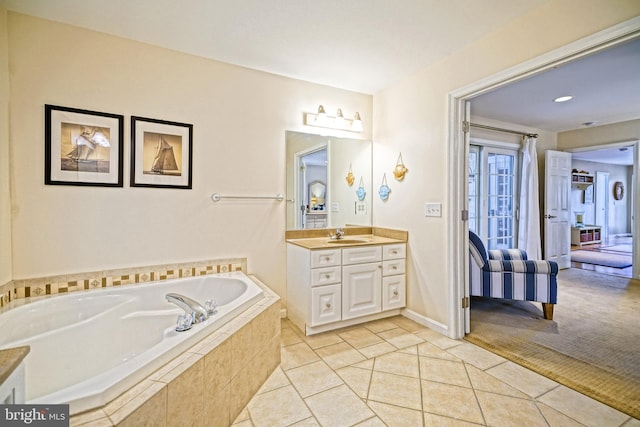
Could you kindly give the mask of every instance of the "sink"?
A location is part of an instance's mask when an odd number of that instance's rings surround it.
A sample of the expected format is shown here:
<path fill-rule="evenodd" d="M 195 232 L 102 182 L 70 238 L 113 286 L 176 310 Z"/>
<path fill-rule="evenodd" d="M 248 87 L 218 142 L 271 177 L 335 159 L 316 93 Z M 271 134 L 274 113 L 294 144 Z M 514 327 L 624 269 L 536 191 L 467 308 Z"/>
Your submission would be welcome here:
<path fill-rule="evenodd" d="M 343 238 L 341 239 L 336 239 L 330 240 L 326 243 L 339 244 L 351 244 L 364 243 L 368 243 L 371 241 L 368 239 L 353 239 Z"/>

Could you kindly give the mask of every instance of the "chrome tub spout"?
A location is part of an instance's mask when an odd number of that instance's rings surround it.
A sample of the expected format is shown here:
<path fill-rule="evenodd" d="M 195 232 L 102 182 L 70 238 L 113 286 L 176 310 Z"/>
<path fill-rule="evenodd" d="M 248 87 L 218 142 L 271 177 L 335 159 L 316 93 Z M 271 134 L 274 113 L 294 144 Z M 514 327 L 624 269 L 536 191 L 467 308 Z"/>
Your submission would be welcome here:
<path fill-rule="evenodd" d="M 190 298 L 180 294 L 174 293 L 167 293 L 166 296 L 167 301 L 176 304 L 192 317 L 194 323 L 199 323 L 204 321 L 208 319 L 209 315 L 208 311 L 201 304 L 194 300 Z"/>

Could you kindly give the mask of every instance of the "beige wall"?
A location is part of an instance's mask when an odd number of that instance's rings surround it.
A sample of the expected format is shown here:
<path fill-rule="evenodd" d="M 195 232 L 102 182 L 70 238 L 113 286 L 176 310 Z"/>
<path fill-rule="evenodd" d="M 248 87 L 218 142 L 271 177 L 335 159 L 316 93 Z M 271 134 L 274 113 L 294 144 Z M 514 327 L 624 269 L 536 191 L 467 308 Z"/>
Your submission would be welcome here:
<path fill-rule="evenodd" d="M 564 150 L 599 145 L 636 140 L 640 140 L 640 120 L 629 121 L 606 125 L 592 127 L 570 131 L 562 132 L 558 133 L 558 150 Z"/>
<path fill-rule="evenodd" d="M 640 3 L 634 0 L 625 1 L 595 0 L 552 0 L 528 14 L 457 52 L 438 63 L 415 73 L 374 96 L 374 183 L 393 168 L 393 160 L 401 150 L 406 165 L 410 171 L 402 183 L 391 182 L 392 194 L 387 204 L 376 200 L 373 207 L 374 225 L 403 228 L 409 230 L 408 308 L 444 326 L 448 323 L 449 290 L 457 286 L 449 276 L 447 229 L 458 224 L 447 224 L 447 193 L 457 190 L 448 184 L 448 94 L 457 89 L 552 50 L 636 16 L 640 13 Z M 424 202 L 443 202 L 443 216 L 439 218 L 426 218 L 423 212 Z"/>
<path fill-rule="evenodd" d="M 14 279 L 67 273 L 225 257 L 248 257 L 248 269 L 281 295 L 285 296 L 285 203 L 266 201 L 222 201 L 214 204 L 209 197 L 214 191 L 224 195 L 273 195 L 285 192 L 285 130 L 293 130 L 314 133 L 319 131 L 302 125 L 303 112 L 315 111 L 320 103 L 333 110 L 359 111 L 364 119 L 365 131 L 361 137 L 371 139 L 372 96 L 307 83 L 238 67 L 19 14 L 8 13 L 11 78 L 11 138 L 14 194 L 13 235 Z M 43 167 L 44 107 L 46 103 L 125 115 L 125 188 L 45 186 Z M 193 124 L 193 190 L 182 190 L 129 187 L 130 119 L 133 115 Z"/>
<path fill-rule="evenodd" d="M 12 280 L 11 217 L 10 172 L 9 137 L 9 68 L 4 64 L 8 64 L 8 50 L 7 11 L 0 7 L 0 64 L 3 64 L 0 68 L 0 286 Z"/>

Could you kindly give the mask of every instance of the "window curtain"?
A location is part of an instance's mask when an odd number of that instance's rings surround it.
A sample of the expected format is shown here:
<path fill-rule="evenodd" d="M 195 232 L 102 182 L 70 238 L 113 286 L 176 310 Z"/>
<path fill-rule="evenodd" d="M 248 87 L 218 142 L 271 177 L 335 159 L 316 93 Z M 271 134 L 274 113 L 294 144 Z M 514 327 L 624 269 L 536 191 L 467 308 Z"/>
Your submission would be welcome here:
<path fill-rule="evenodd" d="M 518 236 L 518 248 L 526 251 L 529 259 L 542 259 L 540 227 L 539 204 L 538 165 L 537 159 L 536 144 L 536 138 L 529 137 L 525 137 L 522 149 L 522 161 L 520 194 Z"/>

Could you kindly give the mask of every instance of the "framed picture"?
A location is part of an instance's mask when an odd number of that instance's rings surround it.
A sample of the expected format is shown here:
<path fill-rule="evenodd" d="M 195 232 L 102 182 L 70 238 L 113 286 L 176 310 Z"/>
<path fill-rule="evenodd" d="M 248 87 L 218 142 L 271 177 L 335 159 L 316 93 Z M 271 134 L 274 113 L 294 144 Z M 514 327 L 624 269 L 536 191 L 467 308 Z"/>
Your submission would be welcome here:
<path fill-rule="evenodd" d="M 45 109 L 45 184 L 50 185 L 110 186 L 123 187 L 123 127 L 124 117 L 119 115 L 46 104 Z"/>
<path fill-rule="evenodd" d="M 192 189 L 192 135 L 193 125 L 182 123 L 132 116 L 131 121 L 131 138 L 132 142 L 131 155 L 131 187 L 150 187 L 188 189 Z"/>

